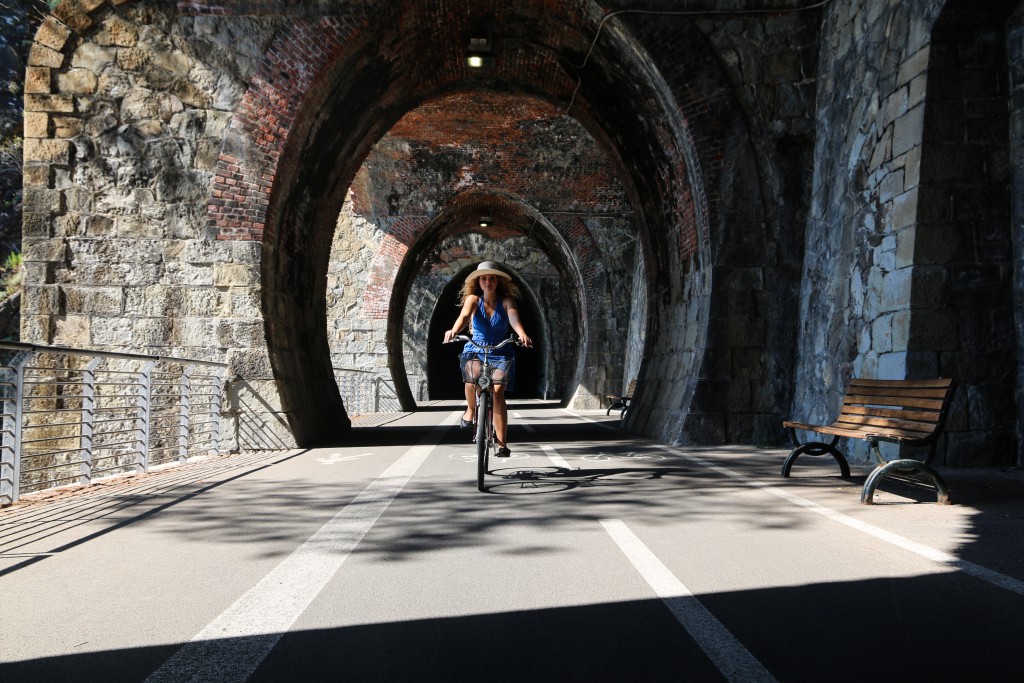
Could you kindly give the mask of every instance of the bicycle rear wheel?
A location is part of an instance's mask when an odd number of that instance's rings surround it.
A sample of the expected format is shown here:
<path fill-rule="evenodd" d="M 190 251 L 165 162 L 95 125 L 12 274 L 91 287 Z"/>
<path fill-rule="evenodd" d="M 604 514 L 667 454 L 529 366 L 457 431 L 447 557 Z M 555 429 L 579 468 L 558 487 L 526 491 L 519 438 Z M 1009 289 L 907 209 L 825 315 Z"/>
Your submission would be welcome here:
<path fill-rule="evenodd" d="M 484 492 L 484 478 L 487 472 L 489 451 L 488 429 L 490 422 L 490 414 L 489 405 L 491 398 L 489 394 L 485 392 L 478 395 L 477 404 L 476 437 L 477 457 L 477 486 L 479 491 Z"/>

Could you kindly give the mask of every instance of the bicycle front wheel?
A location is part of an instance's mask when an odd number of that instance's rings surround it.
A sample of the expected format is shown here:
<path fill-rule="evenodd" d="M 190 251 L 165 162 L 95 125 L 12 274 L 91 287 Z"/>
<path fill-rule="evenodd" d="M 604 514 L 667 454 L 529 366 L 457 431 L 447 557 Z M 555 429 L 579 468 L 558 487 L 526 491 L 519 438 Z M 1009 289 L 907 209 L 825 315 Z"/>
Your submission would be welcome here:
<path fill-rule="evenodd" d="M 482 393 L 478 395 L 477 404 L 476 438 L 477 456 L 477 485 L 479 491 L 484 492 L 484 478 L 487 472 L 489 451 L 488 436 L 489 415 L 490 415 L 489 405 L 491 398 L 488 393 Z"/>

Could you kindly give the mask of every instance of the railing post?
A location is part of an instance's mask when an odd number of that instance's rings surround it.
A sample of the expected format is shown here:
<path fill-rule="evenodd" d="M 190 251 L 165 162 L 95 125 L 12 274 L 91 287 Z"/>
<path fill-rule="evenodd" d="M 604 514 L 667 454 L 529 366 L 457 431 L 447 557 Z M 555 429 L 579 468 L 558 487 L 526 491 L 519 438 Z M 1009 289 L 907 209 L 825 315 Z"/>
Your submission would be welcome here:
<path fill-rule="evenodd" d="M 79 484 L 84 485 L 91 484 L 93 464 L 93 426 L 95 402 L 95 371 L 102 359 L 96 358 L 89 363 L 83 375 L 82 392 L 80 445 L 81 451 L 80 473 Z"/>
<path fill-rule="evenodd" d="M 190 406 L 191 388 L 191 373 L 194 366 L 188 365 L 183 368 L 180 383 L 178 414 L 178 459 L 180 463 L 186 463 L 189 449 Z"/>
<path fill-rule="evenodd" d="M 151 416 L 152 371 L 155 365 L 155 361 L 148 361 L 140 372 L 139 384 L 138 411 L 137 419 L 139 423 L 139 436 L 138 459 L 136 467 L 138 472 L 149 472 L 149 451 Z"/>
<path fill-rule="evenodd" d="M 230 381 L 225 378 L 226 372 L 226 368 L 222 368 L 214 373 L 216 392 L 214 393 L 210 409 L 212 421 L 211 438 L 211 443 L 210 447 L 215 453 L 220 454 L 221 413 L 224 395 L 228 393 L 229 389 Z"/>
<path fill-rule="evenodd" d="M 14 380 L 4 382 L 2 403 L 3 411 L 0 427 L 0 485 L 0 507 L 10 505 L 17 500 L 17 483 L 18 479 L 16 475 L 18 458 L 18 451 L 15 447 L 15 423 L 16 405 L 18 401 L 17 388 Z M 14 369 L 7 367 L 5 374 L 9 377 L 14 374 Z"/>
<path fill-rule="evenodd" d="M 28 361 L 30 353 L 23 353 L 18 355 L 10 367 L 13 372 L 13 380 L 8 386 L 4 396 L 3 433 L 3 447 L 0 456 L 0 505 L 11 505 L 20 498 L 22 430 L 22 413 L 24 382 L 24 368 Z"/>

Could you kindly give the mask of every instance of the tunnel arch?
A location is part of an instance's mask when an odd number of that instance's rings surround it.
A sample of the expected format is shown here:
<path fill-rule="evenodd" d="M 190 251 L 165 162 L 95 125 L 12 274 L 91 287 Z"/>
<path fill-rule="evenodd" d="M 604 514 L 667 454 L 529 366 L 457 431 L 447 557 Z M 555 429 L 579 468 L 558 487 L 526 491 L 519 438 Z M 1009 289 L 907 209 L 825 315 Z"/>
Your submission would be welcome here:
<path fill-rule="evenodd" d="M 397 59 L 380 60 L 380 53 L 394 45 L 395 36 L 375 32 L 372 41 L 351 41 L 344 59 L 337 57 L 312 81 L 300 111 L 296 113 L 274 172 L 277 179 L 267 212 L 262 258 L 265 312 L 270 360 L 281 391 L 282 402 L 299 443 L 309 443 L 336 432 L 345 425 L 337 416 L 344 413 L 331 382 L 323 317 L 325 245 L 347 187 L 372 142 L 380 138 L 399 116 L 428 95 L 427 86 L 438 93 L 453 86 L 437 84 L 430 78 L 408 83 L 415 70 L 395 76 Z M 646 227 L 647 260 L 656 275 L 651 278 L 652 291 L 672 295 L 661 302 L 662 318 L 680 315 L 679 307 L 693 301 L 706 310 L 706 293 L 697 279 L 683 291 L 675 283 L 694 267 L 700 233 L 695 221 L 706 221 L 706 212 L 694 209 L 698 203 L 685 168 L 696 152 L 673 152 L 670 160 L 664 157 L 667 151 L 689 144 L 681 132 L 687 127 L 669 106 L 667 88 L 655 98 L 665 108 L 655 128 L 639 113 L 628 109 L 615 110 L 619 131 L 607 134 L 607 125 L 586 104 L 594 86 L 582 87 L 576 105 L 579 118 L 597 139 L 612 142 L 609 150 L 634 148 L 648 159 L 655 150 L 662 160 L 648 162 L 653 168 L 647 169 L 656 182 L 638 182 L 625 175 L 626 186 L 644 187 L 633 192 L 637 197 L 665 194 L 669 202 L 647 200 L 646 205 L 660 207 L 660 211 L 646 214 L 638 223 Z M 657 81 L 649 66 L 636 59 L 623 60 L 622 55 L 631 52 L 618 44 L 614 59 L 603 39 L 595 51 L 594 64 L 605 64 L 611 78 L 605 84 L 594 79 L 603 93 L 639 89 L 621 66 L 629 61 L 635 69 L 648 70 L 640 82 L 649 87 Z M 536 84 L 515 79 L 513 73 L 503 87 L 536 94 Z M 696 348 L 685 356 L 683 374 L 695 376 L 700 359 Z M 544 96 L 566 101 L 564 90 L 540 92 Z M 627 33 L 607 31 L 615 40 L 628 41 Z M 706 325 L 707 314 L 683 315 Z M 656 367 L 654 376 L 673 378 L 673 373 L 661 374 Z M 578 35 L 575 42 L 585 44 L 586 36 Z M 690 385 L 683 381 L 683 394 L 690 392 Z M 674 344 L 666 339 L 663 346 L 667 351 Z M 665 415 L 652 415 L 652 419 L 664 421 Z M 351 43 L 356 42 L 364 48 L 352 50 Z M 668 360 L 679 363 L 670 350 Z M 330 112 L 329 124 L 323 112 Z"/>
<path fill-rule="evenodd" d="M 446 330 L 450 328 L 458 308 L 457 303 L 464 279 L 474 270 L 475 266 L 466 266 L 459 270 L 447 283 L 438 298 L 430 317 L 426 362 L 430 400 L 447 399 L 461 399 L 464 394 L 462 381 L 457 370 L 458 360 L 463 344 L 444 345 L 441 341 Z M 518 300 L 520 320 L 533 340 L 533 350 L 517 349 L 516 356 L 514 385 L 507 394 L 514 398 L 546 398 L 543 370 L 550 355 L 550 328 L 546 317 L 542 315 L 535 293 L 516 270 L 501 263 L 523 295 Z"/>

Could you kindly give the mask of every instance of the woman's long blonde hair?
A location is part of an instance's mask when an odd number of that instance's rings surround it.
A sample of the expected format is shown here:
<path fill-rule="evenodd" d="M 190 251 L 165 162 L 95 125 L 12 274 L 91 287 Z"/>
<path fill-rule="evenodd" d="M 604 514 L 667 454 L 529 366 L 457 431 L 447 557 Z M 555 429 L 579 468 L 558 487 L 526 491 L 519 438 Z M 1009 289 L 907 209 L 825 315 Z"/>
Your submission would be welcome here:
<path fill-rule="evenodd" d="M 521 296 L 521 292 L 515 283 L 499 276 L 497 279 L 498 284 L 496 291 L 499 300 L 503 300 L 507 296 L 511 296 L 518 302 Z M 465 282 L 460 291 L 459 306 L 463 305 L 468 297 L 472 295 L 482 295 L 482 290 L 478 285 L 479 277 Z"/>

